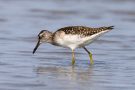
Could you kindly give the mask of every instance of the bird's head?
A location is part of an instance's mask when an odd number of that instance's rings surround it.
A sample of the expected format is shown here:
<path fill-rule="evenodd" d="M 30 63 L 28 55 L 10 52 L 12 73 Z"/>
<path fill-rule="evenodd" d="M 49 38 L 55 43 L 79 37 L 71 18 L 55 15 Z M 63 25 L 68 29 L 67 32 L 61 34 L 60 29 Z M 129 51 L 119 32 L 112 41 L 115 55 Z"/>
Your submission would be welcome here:
<path fill-rule="evenodd" d="M 51 42 L 52 38 L 52 32 L 51 32 L 47 30 L 42 30 L 38 35 L 38 40 L 37 44 L 34 49 L 33 51 L 33 55 L 35 53 L 40 44 L 44 42 L 49 43 Z"/>

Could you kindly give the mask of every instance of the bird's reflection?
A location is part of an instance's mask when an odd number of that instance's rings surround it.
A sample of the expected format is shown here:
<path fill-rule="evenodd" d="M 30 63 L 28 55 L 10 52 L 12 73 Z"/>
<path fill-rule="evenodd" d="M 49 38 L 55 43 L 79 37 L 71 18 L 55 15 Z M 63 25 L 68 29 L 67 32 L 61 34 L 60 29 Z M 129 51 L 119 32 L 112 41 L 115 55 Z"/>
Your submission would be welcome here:
<path fill-rule="evenodd" d="M 90 79 L 92 75 L 93 66 L 83 67 L 76 66 L 78 67 L 74 66 L 69 66 L 65 67 L 61 66 L 49 66 L 45 67 L 37 67 L 36 72 L 38 76 L 42 76 L 43 78 L 46 77 L 51 77 L 59 79 L 68 80 L 90 80 Z"/>

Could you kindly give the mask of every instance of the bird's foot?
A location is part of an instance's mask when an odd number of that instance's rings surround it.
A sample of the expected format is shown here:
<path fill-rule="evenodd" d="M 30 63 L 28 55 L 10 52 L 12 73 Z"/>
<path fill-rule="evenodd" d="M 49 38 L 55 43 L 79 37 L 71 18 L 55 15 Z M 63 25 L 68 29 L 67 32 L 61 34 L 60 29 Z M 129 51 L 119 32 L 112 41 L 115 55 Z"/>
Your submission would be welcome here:
<path fill-rule="evenodd" d="M 90 64 L 93 65 L 94 63 L 92 55 L 92 53 L 90 53 L 89 56 L 90 60 Z"/>
<path fill-rule="evenodd" d="M 76 64 L 75 63 L 75 59 L 73 57 L 72 59 L 72 65 Z"/>

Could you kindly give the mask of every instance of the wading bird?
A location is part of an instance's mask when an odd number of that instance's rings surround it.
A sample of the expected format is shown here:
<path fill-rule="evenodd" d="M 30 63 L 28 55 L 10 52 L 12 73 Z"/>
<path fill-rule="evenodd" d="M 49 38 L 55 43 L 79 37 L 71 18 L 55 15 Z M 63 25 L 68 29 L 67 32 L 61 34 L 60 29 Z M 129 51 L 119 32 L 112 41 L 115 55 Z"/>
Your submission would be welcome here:
<path fill-rule="evenodd" d="M 50 44 L 62 47 L 69 48 L 72 50 L 72 65 L 74 65 L 75 61 L 75 54 L 74 50 L 77 48 L 83 48 L 88 54 L 90 59 L 90 63 L 93 64 L 94 62 L 93 63 L 92 53 L 86 49 L 88 48 L 84 47 L 88 45 L 91 43 L 95 40 L 100 36 L 109 31 L 113 29 L 114 26 L 104 27 L 94 28 L 82 26 L 67 26 L 69 27 L 64 27 L 59 29 L 55 32 L 53 33 L 47 30 L 42 30 L 38 35 L 38 41 L 36 46 L 33 51 L 33 55 L 41 43 L 50 43 Z"/>

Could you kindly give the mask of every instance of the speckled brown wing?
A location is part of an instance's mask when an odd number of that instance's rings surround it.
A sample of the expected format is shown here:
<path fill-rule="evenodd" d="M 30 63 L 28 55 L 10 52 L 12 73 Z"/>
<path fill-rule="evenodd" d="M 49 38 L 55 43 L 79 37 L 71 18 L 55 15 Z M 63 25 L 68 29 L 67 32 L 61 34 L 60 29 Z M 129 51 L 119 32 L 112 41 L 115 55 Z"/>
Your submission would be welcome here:
<path fill-rule="evenodd" d="M 93 35 L 102 31 L 109 30 L 113 29 L 114 26 L 104 27 L 94 28 L 82 26 L 68 26 L 70 27 L 65 27 L 58 30 L 56 32 L 60 31 L 64 31 L 66 35 L 67 34 L 70 34 L 84 36 L 89 36 Z"/>

